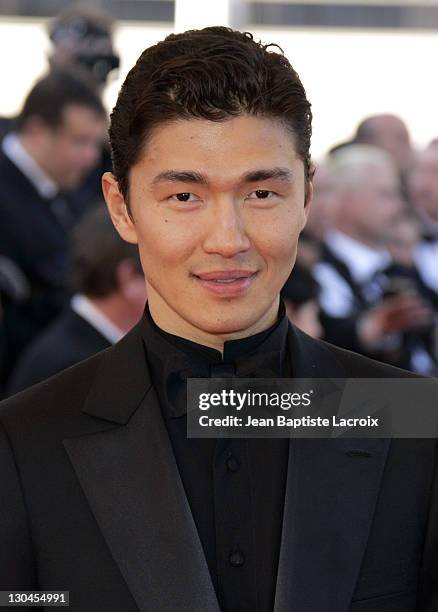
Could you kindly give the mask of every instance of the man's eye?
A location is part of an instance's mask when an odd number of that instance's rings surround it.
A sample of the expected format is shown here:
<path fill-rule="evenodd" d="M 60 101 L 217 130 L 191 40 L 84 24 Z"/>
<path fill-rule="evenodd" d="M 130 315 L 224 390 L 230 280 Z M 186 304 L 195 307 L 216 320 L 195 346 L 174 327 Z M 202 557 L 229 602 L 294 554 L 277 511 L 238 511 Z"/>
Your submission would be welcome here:
<path fill-rule="evenodd" d="M 188 192 L 181 192 L 183 193 L 178 193 L 171 196 L 170 198 L 171 200 L 175 200 L 181 202 L 187 202 L 196 201 L 199 199 L 195 194 Z"/>
<path fill-rule="evenodd" d="M 275 193 L 271 191 L 267 190 L 256 190 L 252 192 L 248 195 L 249 200 L 250 199 L 256 199 L 260 200 L 262 199 L 266 199 L 274 195 L 275 195 Z"/>

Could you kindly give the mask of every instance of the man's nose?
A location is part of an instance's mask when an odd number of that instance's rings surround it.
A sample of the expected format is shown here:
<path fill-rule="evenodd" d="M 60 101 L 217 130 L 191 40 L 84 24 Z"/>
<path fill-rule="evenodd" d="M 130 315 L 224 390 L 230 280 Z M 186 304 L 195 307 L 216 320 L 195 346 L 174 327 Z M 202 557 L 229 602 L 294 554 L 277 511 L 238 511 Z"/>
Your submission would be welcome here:
<path fill-rule="evenodd" d="M 209 253 L 216 253 L 228 258 L 236 255 L 249 249 L 250 243 L 242 216 L 242 212 L 239 207 L 239 202 L 223 198 L 224 199 L 214 201 L 212 207 L 212 213 L 209 220 L 208 230 L 204 242 L 204 250 Z"/>

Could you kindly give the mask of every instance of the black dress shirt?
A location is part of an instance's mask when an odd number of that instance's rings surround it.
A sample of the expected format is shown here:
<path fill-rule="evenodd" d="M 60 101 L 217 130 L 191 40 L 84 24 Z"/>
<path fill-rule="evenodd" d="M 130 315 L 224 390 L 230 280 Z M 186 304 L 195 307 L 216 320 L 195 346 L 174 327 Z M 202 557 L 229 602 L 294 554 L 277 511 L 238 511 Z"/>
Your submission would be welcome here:
<path fill-rule="evenodd" d="M 222 377 L 238 375 L 241 371 L 250 377 L 291 377 L 291 367 L 287 347 L 288 321 L 281 301 L 277 322 L 266 330 L 245 338 L 225 342 L 223 356 L 216 350 L 165 332 L 155 324 L 147 306 L 143 322 L 143 336 L 154 385 L 156 389 L 180 474 L 191 509 L 221 609 L 225 612 L 266 612 L 273 609 L 280 547 L 289 444 L 289 439 L 187 439 L 186 375 L 193 377 Z M 258 367 L 257 360 L 261 355 L 266 356 Z M 269 369 L 262 366 L 265 360 L 269 360 Z"/>

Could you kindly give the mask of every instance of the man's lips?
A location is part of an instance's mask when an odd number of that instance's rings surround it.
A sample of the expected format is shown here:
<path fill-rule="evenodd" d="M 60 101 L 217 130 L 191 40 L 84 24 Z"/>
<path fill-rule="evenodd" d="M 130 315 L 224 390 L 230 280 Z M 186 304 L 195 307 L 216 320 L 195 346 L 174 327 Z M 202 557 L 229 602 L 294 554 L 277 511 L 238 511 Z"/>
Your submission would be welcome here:
<path fill-rule="evenodd" d="M 252 270 L 247 270 L 237 269 L 235 270 L 219 270 L 203 273 L 195 274 L 193 275 L 197 277 L 202 280 L 209 281 L 218 281 L 222 280 L 227 281 L 248 278 L 255 274 L 258 271 Z"/>
<path fill-rule="evenodd" d="M 206 289 L 211 293 L 217 296 L 228 297 L 237 297 L 246 293 L 251 286 L 259 271 L 241 270 L 219 270 L 192 275 L 201 283 L 202 287 Z"/>

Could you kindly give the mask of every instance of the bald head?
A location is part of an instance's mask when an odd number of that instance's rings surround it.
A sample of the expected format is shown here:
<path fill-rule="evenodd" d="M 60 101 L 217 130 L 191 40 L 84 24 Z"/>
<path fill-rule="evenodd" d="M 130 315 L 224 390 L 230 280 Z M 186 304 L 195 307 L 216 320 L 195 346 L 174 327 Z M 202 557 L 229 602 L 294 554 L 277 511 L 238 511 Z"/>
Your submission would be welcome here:
<path fill-rule="evenodd" d="M 399 170 L 404 171 L 408 166 L 412 157 L 412 150 L 409 133 L 406 124 L 397 116 L 390 114 L 378 114 L 364 119 L 358 126 L 354 140 L 357 144 L 367 144 L 379 147 L 388 152 L 394 160 Z"/>
<path fill-rule="evenodd" d="M 333 154 L 329 160 L 327 167 L 330 173 L 331 181 L 336 192 L 347 191 L 349 192 L 362 190 L 369 182 L 372 175 L 375 170 L 383 169 L 389 174 L 396 174 L 396 167 L 390 155 L 381 149 L 375 146 L 354 144 L 344 148 Z"/>
<path fill-rule="evenodd" d="M 332 156 L 329 167 L 336 200 L 335 226 L 341 231 L 363 243 L 373 247 L 379 247 L 385 239 L 392 220 L 400 211 L 402 207 L 398 174 L 393 160 L 386 152 L 381 149 L 367 145 L 353 145 L 340 151 Z"/>

